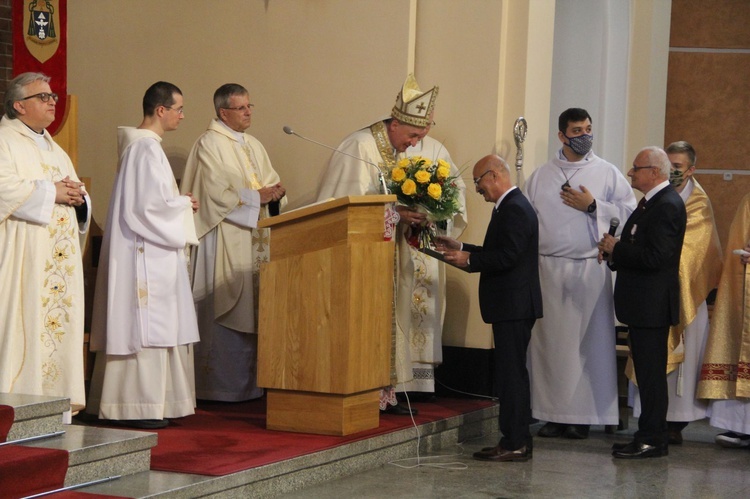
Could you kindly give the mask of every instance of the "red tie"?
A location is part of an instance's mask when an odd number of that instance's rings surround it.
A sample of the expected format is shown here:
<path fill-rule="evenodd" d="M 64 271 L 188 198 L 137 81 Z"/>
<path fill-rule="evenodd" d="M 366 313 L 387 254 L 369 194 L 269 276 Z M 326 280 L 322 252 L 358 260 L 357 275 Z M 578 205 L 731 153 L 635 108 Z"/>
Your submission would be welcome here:
<path fill-rule="evenodd" d="M 645 197 L 642 197 L 637 206 L 637 208 L 638 210 L 643 209 L 645 208 L 646 202 L 647 202 Z"/>

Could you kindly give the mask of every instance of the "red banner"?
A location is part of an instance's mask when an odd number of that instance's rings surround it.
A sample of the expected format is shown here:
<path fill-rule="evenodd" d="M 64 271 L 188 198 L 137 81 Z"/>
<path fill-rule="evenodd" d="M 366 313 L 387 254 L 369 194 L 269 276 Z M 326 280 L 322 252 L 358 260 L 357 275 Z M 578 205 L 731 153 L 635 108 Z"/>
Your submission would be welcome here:
<path fill-rule="evenodd" d="M 12 9 L 13 55 L 13 76 L 26 72 L 41 72 L 52 78 L 50 84 L 52 91 L 60 95 L 56 108 L 56 120 L 46 129 L 53 135 L 64 120 L 66 108 L 67 86 L 67 0 L 13 0 Z"/>

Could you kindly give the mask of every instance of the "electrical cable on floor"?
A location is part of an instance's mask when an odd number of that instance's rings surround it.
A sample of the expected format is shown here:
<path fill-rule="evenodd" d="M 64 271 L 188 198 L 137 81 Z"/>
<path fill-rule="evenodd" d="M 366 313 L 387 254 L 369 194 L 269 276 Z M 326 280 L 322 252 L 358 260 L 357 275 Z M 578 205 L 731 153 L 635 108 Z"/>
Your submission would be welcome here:
<path fill-rule="evenodd" d="M 439 379 L 435 378 L 435 381 L 443 387 L 450 391 L 478 398 L 488 399 L 497 402 L 498 398 L 496 397 L 485 395 L 466 392 L 450 387 L 441 382 Z"/>
<path fill-rule="evenodd" d="M 441 469 L 456 470 L 463 470 L 468 469 L 468 465 L 464 463 L 458 462 L 439 463 L 431 462 L 422 462 L 423 459 L 436 459 L 449 457 L 460 456 L 460 454 L 454 454 L 420 457 L 420 450 L 421 436 L 419 428 L 414 418 L 408 394 L 404 388 L 403 393 L 406 399 L 406 403 L 409 410 L 411 420 L 417 435 L 416 448 L 416 457 L 412 458 L 406 458 L 388 462 L 388 464 L 404 469 L 413 469 L 421 467 L 425 467 Z M 413 461 L 416 460 L 416 463 L 409 465 L 400 463 Z"/>

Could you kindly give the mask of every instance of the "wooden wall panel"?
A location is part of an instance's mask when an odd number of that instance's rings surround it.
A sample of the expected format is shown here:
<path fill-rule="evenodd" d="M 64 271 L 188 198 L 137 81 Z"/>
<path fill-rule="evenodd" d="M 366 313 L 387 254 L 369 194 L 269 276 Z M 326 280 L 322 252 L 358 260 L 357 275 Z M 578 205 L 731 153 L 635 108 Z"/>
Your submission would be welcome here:
<path fill-rule="evenodd" d="M 725 249 L 729 228 L 734 216 L 740 201 L 746 193 L 750 192 L 750 175 L 733 175 L 731 180 L 727 181 L 723 179 L 722 175 L 716 174 L 699 174 L 695 177 L 707 193 L 712 203 L 717 228 L 723 249 Z"/>
<path fill-rule="evenodd" d="M 750 1 L 746 0 L 672 0 L 672 23 L 670 35 L 670 47 L 750 48 Z"/>
<path fill-rule="evenodd" d="M 750 171 L 750 141 L 748 137 L 748 125 L 750 118 L 750 31 L 750 0 L 672 0 L 669 59 L 664 144 L 685 139 L 695 147 L 698 156 L 697 169 Z M 734 173 L 731 180 L 725 180 L 721 172 L 696 176 L 711 199 L 721 242 L 725 246 L 728 229 L 740 200 L 750 189 L 750 176 Z"/>
<path fill-rule="evenodd" d="M 748 90 L 750 79 L 750 54 L 672 52 L 669 57 L 665 136 L 665 145 L 677 140 L 686 140 L 694 146 L 698 155 L 698 168 L 743 169 L 748 168 L 747 159 L 750 155 L 750 142 L 748 134 L 748 124 L 750 120 L 750 94 Z"/>

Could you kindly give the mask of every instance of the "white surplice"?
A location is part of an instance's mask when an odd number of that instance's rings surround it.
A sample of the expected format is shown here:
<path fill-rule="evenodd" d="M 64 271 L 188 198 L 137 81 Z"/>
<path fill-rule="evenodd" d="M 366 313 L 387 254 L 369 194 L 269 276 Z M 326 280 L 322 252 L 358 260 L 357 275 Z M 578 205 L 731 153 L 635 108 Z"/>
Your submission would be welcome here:
<path fill-rule="evenodd" d="M 590 152 L 579 162 L 568 162 L 560 150 L 556 157 L 533 172 L 526 183 L 525 191 L 539 218 L 540 277 L 545 317 L 536 321 L 531 337 L 528 354 L 533 417 L 545 421 L 568 424 L 618 425 L 616 355 L 612 276 L 606 265 L 597 263 L 597 243 L 608 230 L 613 216 L 620 220 L 620 230 L 636 205 L 635 197 L 629 182 L 618 168 Z M 562 185 L 567 181 L 577 191 L 583 184 L 596 199 L 597 209 L 593 214 L 585 213 L 563 204 L 560 194 Z"/>
<path fill-rule="evenodd" d="M 196 393 L 199 400 L 238 401 L 254 399 L 263 395 L 263 389 L 257 386 L 257 345 L 258 339 L 257 320 L 260 264 L 269 260 L 270 230 L 257 228 L 258 219 L 269 215 L 267 206 L 261 206 L 258 189 L 278 183 L 280 179 L 261 143 L 251 135 L 234 131 L 215 118 L 196 142 L 189 156 L 181 186 L 182 192 L 192 192 L 202 207 L 196 215 L 196 226 L 200 244 L 191 254 L 193 295 L 197 308 L 201 341 L 195 348 Z M 286 202 L 286 198 L 281 199 L 282 207 Z"/>
<path fill-rule="evenodd" d="M 55 183 L 69 176 L 71 180 L 79 181 L 69 157 L 52 139 L 48 132 L 36 134 L 19 120 L 3 117 L 0 123 L 0 248 L 0 282 L 3 288 L 0 310 L 2 325 L 0 332 L 0 392 L 65 397 L 70 398 L 72 410 L 80 410 L 85 404 L 83 369 L 84 286 L 81 252 L 82 236 L 87 229 L 91 211 L 91 201 L 86 195 L 86 222 L 77 223 L 76 208 L 55 203 Z"/>
<path fill-rule="evenodd" d="M 91 350 L 97 352 L 95 374 L 91 387 L 89 412 L 105 419 L 160 419 L 194 414 L 195 401 L 192 362 L 188 346 L 200 339 L 187 269 L 186 244 L 197 244 L 190 198 L 180 195 L 168 160 L 161 146 L 161 136 L 149 130 L 121 126 L 118 131 L 119 166 L 112 193 L 99 264 L 91 334 Z"/>

